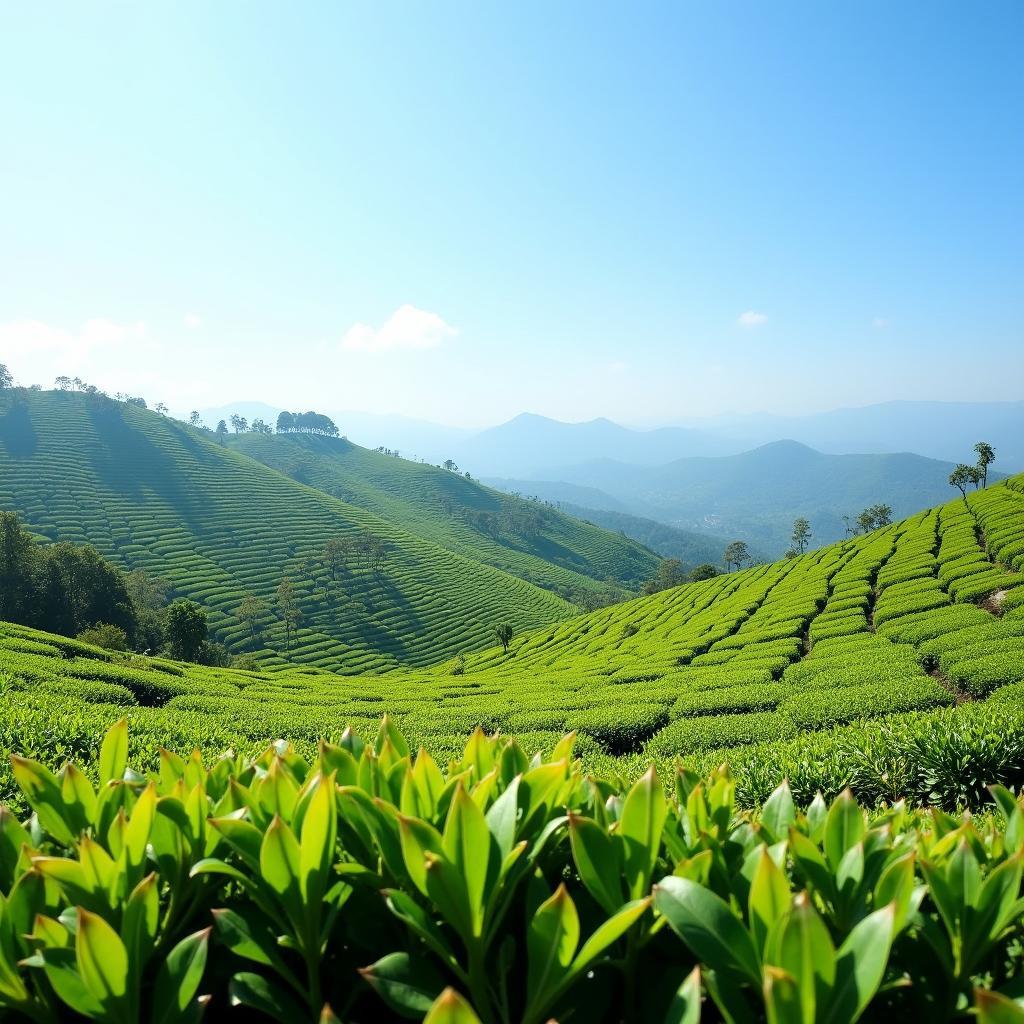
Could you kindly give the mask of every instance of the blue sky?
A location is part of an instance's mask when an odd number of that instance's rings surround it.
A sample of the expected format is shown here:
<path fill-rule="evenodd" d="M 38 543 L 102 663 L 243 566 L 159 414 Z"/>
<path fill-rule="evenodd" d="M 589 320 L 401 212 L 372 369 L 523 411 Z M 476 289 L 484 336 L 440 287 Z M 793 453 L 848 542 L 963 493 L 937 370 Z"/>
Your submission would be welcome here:
<path fill-rule="evenodd" d="M 0 8 L 0 357 L 23 383 L 47 383 L 61 371 L 181 409 L 251 398 L 282 405 L 395 412 L 457 424 L 492 423 L 525 410 L 573 420 L 601 415 L 640 424 L 734 411 L 803 412 L 896 398 L 1017 399 L 1024 397 L 1024 68 L 1019 49 L 1024 13 L 1021 3 L 949 4 L 240 3 L 220 2 L 8 4 Z"/>

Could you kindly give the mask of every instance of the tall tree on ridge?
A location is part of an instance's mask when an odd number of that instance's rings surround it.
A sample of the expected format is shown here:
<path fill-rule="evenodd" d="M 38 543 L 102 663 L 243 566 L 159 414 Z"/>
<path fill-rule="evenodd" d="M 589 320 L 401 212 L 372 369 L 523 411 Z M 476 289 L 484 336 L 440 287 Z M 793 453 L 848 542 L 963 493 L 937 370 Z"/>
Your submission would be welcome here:
<path fill-rule="evenodd" d="M 737 570 L 741 567 L 744 562 L 750 560 L 750 556 L 748 548 L 745 542 L 740 539 L 729 544 L 725 549 L 723 557 L 727 570 L 730 570 L 734 565 Z"/>
<path fill-rule="evenodd" d="M 805 552 L 812 536 L 811 525 L 807 519 L 803 517 L 799 517 L 794 521 L 791 539 L 794 548 L 797 554 L 801 554 Z"/>
<path fill-rule="evenodd" d="M 949 484 L 958 488 L 961 492 L 962 496 L 966 499 L 966 488 L 974 479 L 976 468 L 965 464 L 958 464 L 949 476 Z"/>
<path fill-rule="evenodd" d="M 995 449 L 989 444 L 983 441 L 978 443 L 974 446 L 974 450 L 978 457 L 977 466 L 981 473 L 981 485 L 987 488 L 987 476 L 988 468 L 995 459 Z"/>

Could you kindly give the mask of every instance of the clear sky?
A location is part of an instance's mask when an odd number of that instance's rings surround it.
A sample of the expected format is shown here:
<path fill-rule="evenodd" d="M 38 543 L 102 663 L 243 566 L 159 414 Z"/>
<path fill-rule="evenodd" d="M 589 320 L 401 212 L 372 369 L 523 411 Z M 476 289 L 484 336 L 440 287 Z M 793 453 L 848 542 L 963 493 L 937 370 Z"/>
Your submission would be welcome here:
<path fill-rule="evenodd" d="M 1024 3 L 589 3 L 91 2 L 2 4 L 0 9 L 0 356 L 21 383 L 49 383 L 62 372 L 181 409 L 247 399 L 288 406 L 395 412 L 457 424 L 493 423 L 525 410 L 573 420 L 601 415 L 640 424 L 729 411 L 810 411 L 895 398 L 1024 399 Z"/>

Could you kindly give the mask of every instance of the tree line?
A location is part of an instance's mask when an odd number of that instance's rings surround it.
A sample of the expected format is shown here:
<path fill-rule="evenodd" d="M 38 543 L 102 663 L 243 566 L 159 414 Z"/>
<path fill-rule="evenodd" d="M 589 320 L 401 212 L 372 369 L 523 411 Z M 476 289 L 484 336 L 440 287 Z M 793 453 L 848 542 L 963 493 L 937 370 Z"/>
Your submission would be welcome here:
<path fill-rule="evenodd" d="M 110 650 L 152 654 L 163 653 L 177 659 L 211 665 L 230 665 L 231 659 L 223 647 L 209 640 L 206 611 L 186 598 L 168 602 L 169 585 L 139 569 L 126 573 L 102 557 L 93 547 L 64 541 L 47 544 L 37 542 L 13 512 L 0 512 L 0 619 L 79 639 Z"/>

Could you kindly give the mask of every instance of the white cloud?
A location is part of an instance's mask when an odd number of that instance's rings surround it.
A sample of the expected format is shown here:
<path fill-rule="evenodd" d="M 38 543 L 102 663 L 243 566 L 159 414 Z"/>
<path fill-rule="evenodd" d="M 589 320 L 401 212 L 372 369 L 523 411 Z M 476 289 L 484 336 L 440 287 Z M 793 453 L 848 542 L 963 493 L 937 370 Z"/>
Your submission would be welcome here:
<path fill-rule="evenodd" d="M 750 329 L 760 327 L 764 325 L 768 320 L 768 316 L 763 313 L 749 310 L 742 313 L 737 319 L 737 323 L 741 328 Z"/>
<path fill-rule="evenodd" d="M 122 346 L 133 342 L 146 342 L 148 338 L 146 326 L 142 321 L 132 324 L 119 324 L 103 318 L 87 320 L 78 331 L 71 331 L 34 320 L 23 320 L 0 325 L 0 351 L 15 356 L 34 356 L 46 353 L 56 355 L 78 364 L 99 349 Z"/>
<path fill-rule="evenodd" d="M 186 328 L 190 330 L 198 329 L 202 324 L 202 319 L 197 313 L 187 313 L 183 318 L 183 323 Z"/>
<path fill-rule="evenodd" d="M 112 392 L 126 390 L 135 393 L 167 385 L 167 367 L 162 358 L 161 346 L 149 333 L 145 322 L 120 323 L 104 318 L 92 318 L 73 330 L 36 320 L 27 319 L 0 324 L 0 362 L 7 363 L 19 382 L 50 387 L 57 376 L 80 376 L 90 383 Z"/>
<path fill-rule="evenodd" d="M 883 329 L 889 326 L 890 322 L 887 318 L 878 317 L 872 320 L 872 327 L 876 329 Z"/>
<path fill-rule="evenodd" d="M 439 347 L 444 340 L 457 334 L 457 329 L 448 324 L 438 314 L 420 309 L 408 303 L 399 307 L 379 329 L 362 323 L 353 324 L 345 333 L 340 346 L 347 351 L 380 352 L 402 349 L 427 349 Z"/>

